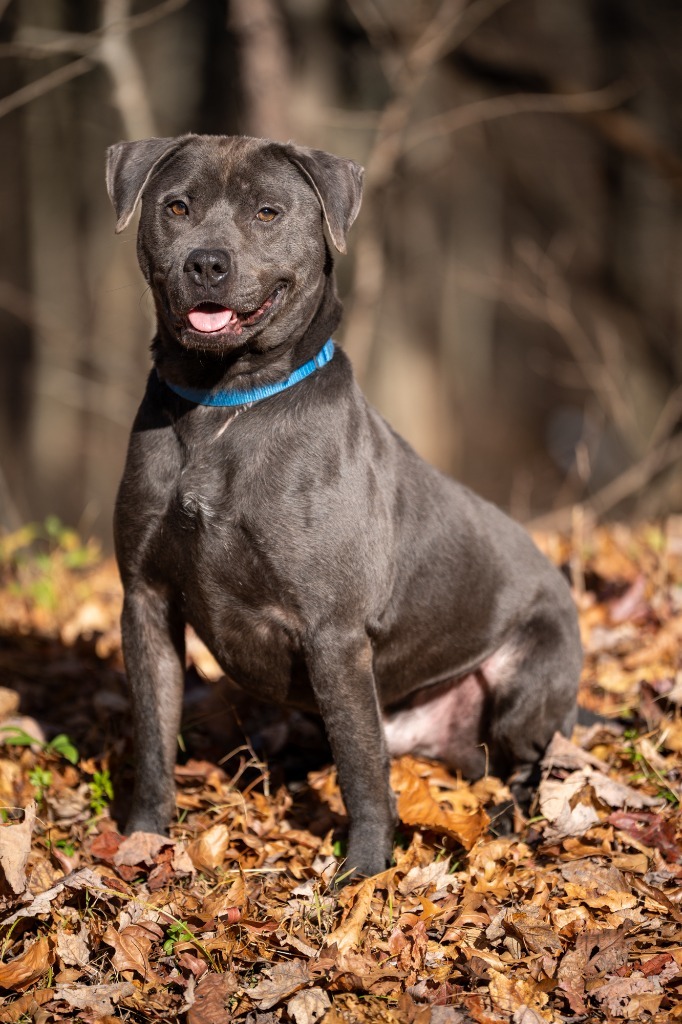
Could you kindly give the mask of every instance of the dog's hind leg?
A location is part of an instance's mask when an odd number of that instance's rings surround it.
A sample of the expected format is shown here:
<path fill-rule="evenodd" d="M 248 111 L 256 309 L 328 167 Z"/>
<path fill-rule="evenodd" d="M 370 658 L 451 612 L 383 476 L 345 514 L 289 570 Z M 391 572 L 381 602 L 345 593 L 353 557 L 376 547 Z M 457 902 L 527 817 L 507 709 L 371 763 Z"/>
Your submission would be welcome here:
<path fill-rule="evenodd" d="M 510 779 L 512 793 L 522 807 L 527 807 L 533 790 L 539 781 L 539 763 L 555 731 L 569 736 L 576 721 L 576 699 L 582 659 L 582 653 L 575 615 L 571 608 L 565 617 L 555 612 L 536 614 L 505 647 L 518 651 L 515 659 L 496 658 L 495 654 L 482 668 L 490 684 L 493 700 L 493 712 L 488 732 L 488 740 L 492 771 Z"/>
<path fill-rule="evenodd" d="M 184 680 L 184 623 L 165 596 L 151 587 L 136 584 L 126 588 L 121 622 L 124 657 L 132 695 L 135 742 L 135 779 L 131 811 L 128 817 L 126 832 L 141 831 L 166 833 L 175 805 L 174 770 L 180 721 Z"/>

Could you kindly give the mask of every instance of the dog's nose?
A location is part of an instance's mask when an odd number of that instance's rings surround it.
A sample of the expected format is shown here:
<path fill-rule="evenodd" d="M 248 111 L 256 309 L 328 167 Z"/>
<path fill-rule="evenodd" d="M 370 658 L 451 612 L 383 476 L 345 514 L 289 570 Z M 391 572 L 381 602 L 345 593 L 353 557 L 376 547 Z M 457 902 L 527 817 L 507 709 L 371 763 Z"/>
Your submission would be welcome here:
<path fill-rule="evenodd" d="M 208 290 L 222 283 L 229 270 L 230 256 L 225 250 L 217 249 L 195 249 L 188 255 L 184 267 L 184 272 L 190 276 L 194 283 Z"/>

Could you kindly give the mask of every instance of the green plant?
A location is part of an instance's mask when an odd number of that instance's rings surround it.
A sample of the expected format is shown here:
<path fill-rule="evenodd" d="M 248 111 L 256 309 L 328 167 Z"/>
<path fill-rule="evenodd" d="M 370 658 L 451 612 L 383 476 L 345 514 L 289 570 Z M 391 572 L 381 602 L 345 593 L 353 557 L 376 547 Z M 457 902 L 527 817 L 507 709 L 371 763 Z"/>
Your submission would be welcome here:
<path fill-rule="evenodd" d="M 94 773 L 92 780 L 89 785 L 90 793 L 89 805 L 93 816 L 97 816 L 102 813 L 113 799 L 114 795 L 113 786 L 109 771 L 106 769 Z"/>
<path fill-rule="evenodd" d="M 93 540 L 83 542 L 76 531 L 65 526 L 57 516 L 48 516 L 42 524 L 29 524 L 10 534 L 0 537 L 0 576 L 9 593 L 28 600 L 37 606 L 53 612 L 59 606 L 60 596 L 72 571 L 85 569 L 97 563 L 101 557 L 100 546 Z"/>
<path fill-rule="evenodd" d="M 639 769 L 631 774 L 629 779 L 630 783 L 645 782 L 656 787 L 658 797 L 662 798 L 676 808 L 680 802 L 680 795 L 668 785 L 667 780 L 655 766 L 651 764 L 643 752 L 636 747 L 636 730 L 626 730 L 624 737 L 632 742 L 623 751 L 631 762 L 633 767 Z"/>
<path fill-rule="evenodd" d="M 166 932 L 166 938 L 163 943 L 164 952 L 168 955 L 172 955 L 175 945 L 180 942 L 184 942 L 188 941 L 194 943 L 196 942 L 194 934 L 183 920 L 177 920 L 169 925 Z"/>
<path fill-rule="evenodd" d="M 54 753 L 64 758 L 72 764 L 77 764 L 79 760 L 79 752 L 67 734 L 59 734 L 47 743 L 39 741 L 18 726 L 0 727 L 0 742 L 10 746 L 39 746 L 44 753 Z"/>
<path fill-rule="evenodd" d="M 46 792 L 52 782 L 53 775 L 51 771 L 40 766 L 36 765 L 28 774 L 29 781 L 34 788 L 35 796 L 38 803 L 42 802 Z"/>

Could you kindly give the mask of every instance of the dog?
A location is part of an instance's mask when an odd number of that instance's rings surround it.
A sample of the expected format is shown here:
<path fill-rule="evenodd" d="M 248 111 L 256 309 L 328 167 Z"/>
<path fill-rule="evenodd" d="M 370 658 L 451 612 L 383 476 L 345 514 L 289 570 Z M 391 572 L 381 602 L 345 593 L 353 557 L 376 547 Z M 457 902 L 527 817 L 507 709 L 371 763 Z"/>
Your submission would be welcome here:
<path fill-rule="evenodd" d="M 349 820 L 346 877 L 374 875 L 390 865 L 396 814 L 389 778 L 389 758 L 409 752 L 440 760 L 473 779 L 489 771 L 528 784 L 554 731 L 571 732 L 582 656 L 576 614 L 568 584 L 517 523 L 429 465 L 369 406 L 354 380 L 349 360 L 331 339 L 341 319 L 330 245 L 342 253 L 360 206 L 363 170 L 357 163 L 314 149 L 251 138 L 191 135 L 117 143 L 107 153 L 107 186 L 122 232 L 139 204 L 138 260 L 154 299 L 159 327 L 152 344 L 153 366 L 133 428 L 115 513 L 115 547 L 124 589 L 121 635 L 134 712 L 136 776 L 128 831 L 166 832 L 174 807 L 173 775 L 183 687 L 185 624 L 191 624 L 230 679 L 255 697 L 320 713 L 327 731 Z"/>

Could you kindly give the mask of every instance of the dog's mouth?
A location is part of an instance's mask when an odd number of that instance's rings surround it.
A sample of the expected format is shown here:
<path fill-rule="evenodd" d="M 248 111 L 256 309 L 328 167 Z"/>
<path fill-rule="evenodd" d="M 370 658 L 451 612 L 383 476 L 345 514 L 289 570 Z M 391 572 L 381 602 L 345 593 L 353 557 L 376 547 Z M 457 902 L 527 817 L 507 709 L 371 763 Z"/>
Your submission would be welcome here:
<path fill-rule="evenodd" d="M 237 336 L 241 334 L 244 328 L 254 325 L 264 318 L 275 307 L 284 291 L 285 285 L 280 283 L 256 310 L 241 311 L 212 302 L 203 302 L 190 309 L 186 315 L 189 326 L 193 331 L 203 335 L 224 335 Z"/>

